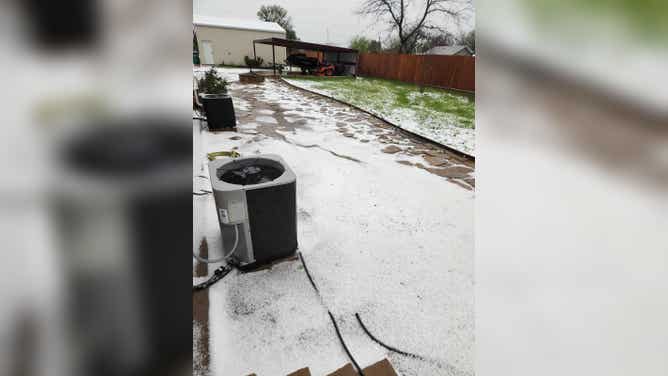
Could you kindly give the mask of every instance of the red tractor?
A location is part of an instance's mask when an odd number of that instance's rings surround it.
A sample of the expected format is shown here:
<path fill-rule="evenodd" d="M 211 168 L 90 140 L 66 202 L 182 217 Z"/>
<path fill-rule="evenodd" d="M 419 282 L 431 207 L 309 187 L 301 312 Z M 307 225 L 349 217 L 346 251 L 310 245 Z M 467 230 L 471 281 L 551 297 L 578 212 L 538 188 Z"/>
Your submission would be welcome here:
<path fill-rule="evenodd" d="M 324 62 L 320 64 L 319 65 L 314 74 L 320 76 L 330 76 L 334 75 L 335 71 L 335 67 L 333 64 L 329 64 L 329 63 Z"/>
<path fill-rule="evenodd" d="M 319 59 L 315 57 L 310 57 L 305 54 L 301 53 L 291 54 L 286 60 L 286 63 L 290 65 L 296 66 L 300 68 L 303 74 L 312 74 L 320 76 L 331 76 L 335 74 L 336 70 L 334 65 L 326 62 Z"/>

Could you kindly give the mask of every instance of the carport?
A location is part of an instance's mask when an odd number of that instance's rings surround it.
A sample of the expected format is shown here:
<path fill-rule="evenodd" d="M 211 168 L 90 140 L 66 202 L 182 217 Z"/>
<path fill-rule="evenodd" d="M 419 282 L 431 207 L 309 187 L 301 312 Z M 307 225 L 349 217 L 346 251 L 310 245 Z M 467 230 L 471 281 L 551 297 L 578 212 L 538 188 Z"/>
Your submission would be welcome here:
<path fill-rule="evenodd" d="M 289 49 L 295 49 L 319 52 L 323 53 L 324 59 L 334 63 L 350 66 L 353 73 L 356 73 L 358 58 L 358 50 L 347 48 L 329 45 L 305 42 L 296 40 L 290 40 L 282 38 L 270 38 L 253 40 L 253 48 L 254 58 L 256 58 L 256 44 L 272 45 L 272 58 L 273 74 L 276 75 L 275 47 L 277 46 Z M 328 58 L 334 57 L 333 60 Z"/>

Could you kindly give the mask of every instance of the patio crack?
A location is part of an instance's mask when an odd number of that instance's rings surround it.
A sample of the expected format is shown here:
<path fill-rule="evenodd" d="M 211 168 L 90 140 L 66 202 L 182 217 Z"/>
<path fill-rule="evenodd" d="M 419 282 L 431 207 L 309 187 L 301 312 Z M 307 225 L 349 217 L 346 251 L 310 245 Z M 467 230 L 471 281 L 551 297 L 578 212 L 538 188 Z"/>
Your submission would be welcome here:
<path fill-rule="evenodd" d="M 304 148 L 317 148 L 327 152 L 337 157 L 358 163 L 359 163 L 363 164 L 364 162 L 360 160 L 353 157 L 338 153 L 329 149 L 322 147 L 321 146 L 316 144 L 310 145 L 305 145 L 301 144 L 291 141 L 286 138 L 286 141 L 296 146 Z"/>
<path fill-rule="evenodd" d="M 258 131 L 262 134 L 269 137 L 273 137 L 298 147 L 307 148 L 317 148 L 327 152 L 334 156 L 354 162 L 364 164 L 365 162 L 350 156 L 336 152 L 332 150 L 323 147 L 317 144 L 305 145 L 294 141 L 290 139 L 283 134 L 277 131 L 271 127 L 258 127 Z"/>

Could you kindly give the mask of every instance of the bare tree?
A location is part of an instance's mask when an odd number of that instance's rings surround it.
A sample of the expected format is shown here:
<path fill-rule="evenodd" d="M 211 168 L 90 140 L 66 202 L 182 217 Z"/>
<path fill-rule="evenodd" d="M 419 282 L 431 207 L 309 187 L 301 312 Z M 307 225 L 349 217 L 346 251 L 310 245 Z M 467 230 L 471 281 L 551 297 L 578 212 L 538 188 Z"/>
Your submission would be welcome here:
<path fill-rule="evenodd" d="M 430 33 L 420 38 L 415 47 L 416 52 L 423 53 L 435 47 L 440 46 L 451 46 L 455 44 L 458 40 L 456 36 L 452 33 L 445 31 L 447 32 L 436 32 Z"/>
<path fill-rule="evenodd" d="M 472 0 L 420 0 L 419 13 L 412 18 L 409 14 L 409 9 L 414 3 L 410 0 L 364 0 L 362 6 L 358 12 L 360 15 L 372 16 L 385 21 L 390 25 L 390 31 L 396 31 L 398 35 L 399 53 L 411 52 L 415 47 L 420 36 L 431 30 L 445 31 L 442 27 L 435 23 L 435 18 L 440 15 L 450 18 L 457 22 L 468 10 L 472 9 Z"/>
<path fill-rule="evenodd" d="M 467 33 L 462 34 L 459 39 L 459 43 L 460 43 L 467 46 L 475 53 L 475 30 L 472 30 Z"/>

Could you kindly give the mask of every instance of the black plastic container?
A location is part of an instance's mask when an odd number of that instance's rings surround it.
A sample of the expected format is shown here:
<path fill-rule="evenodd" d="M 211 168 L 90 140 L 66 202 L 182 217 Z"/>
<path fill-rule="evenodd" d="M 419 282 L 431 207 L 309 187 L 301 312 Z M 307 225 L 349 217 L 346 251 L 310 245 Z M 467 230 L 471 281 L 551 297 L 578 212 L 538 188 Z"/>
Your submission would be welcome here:
<path fill-rule="evenodd" d="M 220 95 L 206 94 L 201 96 L 204 108 L 207 118 L 207 122 L 209 130 L 230 130 L 236 128 L 236 119 L 232 99 L 229 95 L 223 94 Z"/>
<path fill-rule="evenodd" d="M 101 120 L 85 124 L 76 132 L 64 134 L 58 144 L 57 175 L 50 187 L 52 215 L 56 237 L 60 244 L 59 265 L 63 266 L 67 306 L 65 310 L 73 348 L 77 349 L 71 360 L 73 368 L 86 375 L 122 375 L 171 374 L 167 370 L 188 364 L 192 352 L 191 290 L 177 275 L 188 277 L 192 274 L 192 262 L 188 253 L 181 250 L 192 247 L 191 217 L 192 213 L 192 133 L 173 119 L 138 115 L 132 118 Z"/>
<path fill-rule="evenodd" d="M 73 47 L 90 47 L 98 40 L 100 32 L 99 28 L 101 13 L 101 8 L 99 0 L 77 0 L 61 1 L 39 0 L 24 0 L 20 2 L 27 13 L 27 17 L 30 37 L 37 45 L 51 49 Z"/>

